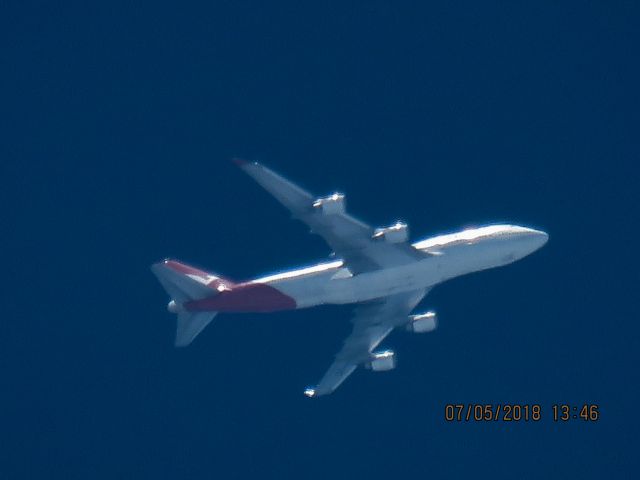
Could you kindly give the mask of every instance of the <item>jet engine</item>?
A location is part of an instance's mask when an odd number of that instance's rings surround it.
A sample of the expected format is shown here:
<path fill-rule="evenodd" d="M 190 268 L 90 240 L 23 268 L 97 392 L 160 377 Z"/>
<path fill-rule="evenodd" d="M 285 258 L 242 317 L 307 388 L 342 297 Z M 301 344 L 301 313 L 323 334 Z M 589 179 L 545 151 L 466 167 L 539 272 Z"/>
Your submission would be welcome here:
<path fill-rule="evenodd" d="M 365 365 L 365 367 L 377 372 L 378 371 L 386 371 L 394 369 L 396 365 L 395 355 L 392 350 L 387 350 L 379 352 L 374 352 L 371 354 L 371 358 L 370 362 Z"/>
<path fill-rule="evenodd" d="M 344 213 L 345 209 L 345 194 L 335 193 L 330 196 L 318 199 L 313 203 L 313 207 L 317 209 L 324 215 L 328 215 L 339 214 Z"/>
<path fill-rule="evenodd" d="M 433 331 L 437 328 L 438 322 L 436 312 L 430 311 L 422 314 L 413 315 L 409 316 L 409 322 L 407 325 L 407 330 L 414 333 L 425 333 Z"/>
<path fill-rule="evenodd" d="M 373 239 L 378 240 L 383 240 L 389 243 L 402 243 L 407 241 L 409 236 L 408 227 L 405 223 L 398 221 L 397 223 L 391 226 L 383 228 L 377 228 L 374 232 Z"/>

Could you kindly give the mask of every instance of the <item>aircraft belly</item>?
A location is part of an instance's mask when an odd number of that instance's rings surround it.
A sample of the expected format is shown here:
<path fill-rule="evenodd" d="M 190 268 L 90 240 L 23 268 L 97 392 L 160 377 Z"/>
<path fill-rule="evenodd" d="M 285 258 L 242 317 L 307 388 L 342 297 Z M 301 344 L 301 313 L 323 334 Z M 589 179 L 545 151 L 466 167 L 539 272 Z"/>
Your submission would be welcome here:
<path fill-rule="evenodd" d="M 436 278 L 433 260 L 424 260 L 411 264 L 367 273 L 355 276 L 351 278 L 330 281 L 326 287 L 326 293 L 327 303 L 352 303 L 363 302 L 403 292 L 425 288 L 436 283 Z"/>
<path fill-rule="evenodd" d="M 339 274 L 333 271 L 267 282 L 270 286 L 295 299 L 298 308 L 304 308 L 324 304 L 343 304 L 363 302 L 408 291 L 429 287 L 454 276 L 459 266 L 451 263 L 451 258 L 436 257 L 422 260 L 411 264 L 350 276 Z"/>
<path fill-rule="evenodd" d="M 284 280 L 269 282 L 269 285 L 277 289 L 283 293 L 295 299 L 298 308 L 305 308 L 332 302 L 328 301 L 326 288 L 335 272 L 325 273 L 312 275 Z"/>

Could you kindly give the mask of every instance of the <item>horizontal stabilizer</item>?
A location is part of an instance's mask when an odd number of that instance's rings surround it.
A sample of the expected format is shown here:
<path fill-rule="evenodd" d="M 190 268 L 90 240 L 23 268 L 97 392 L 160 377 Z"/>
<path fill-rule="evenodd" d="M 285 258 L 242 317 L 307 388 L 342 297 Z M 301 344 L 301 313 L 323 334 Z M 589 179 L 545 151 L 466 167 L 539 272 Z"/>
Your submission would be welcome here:
<path fill-rule="evenodd" d="M 184 304 L 194 300 L 200 300 L 216 296 L 222 291 L 230 289 L 235 283 L 215 275 L 173 260 L 166 260 L 150 266 L 152 271 L 171 298 L 168 307 L 169 311 L 178 313 L 175 346 L 180 347 L 189 345 L 204 328 L 211 322 L 218 312 L 214 311 L 207 311 L 191 312 L 185 309 Z"/>
<path fill-rule="evenodd" d="M 177 327 L 175 343 L 175 347 L 184 347 L 190 344 L 196 337 L 213 319 L 217 314 L 217 312 L 189 312 L 183 311 L 178 314 Z"/>

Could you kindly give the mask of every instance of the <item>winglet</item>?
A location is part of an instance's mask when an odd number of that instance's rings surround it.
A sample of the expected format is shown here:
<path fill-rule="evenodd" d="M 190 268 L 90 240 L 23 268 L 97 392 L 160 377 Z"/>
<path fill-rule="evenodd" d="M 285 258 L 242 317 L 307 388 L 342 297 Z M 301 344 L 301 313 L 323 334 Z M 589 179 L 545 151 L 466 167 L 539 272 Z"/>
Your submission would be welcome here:
<path fill-rule="evenodd" d="M 311 387 L 307 387 L 304 391 L 304 395 L 308 397 L 308 398 L 312 398 L 316 396 L 316 392 L 315 388 Z"/>

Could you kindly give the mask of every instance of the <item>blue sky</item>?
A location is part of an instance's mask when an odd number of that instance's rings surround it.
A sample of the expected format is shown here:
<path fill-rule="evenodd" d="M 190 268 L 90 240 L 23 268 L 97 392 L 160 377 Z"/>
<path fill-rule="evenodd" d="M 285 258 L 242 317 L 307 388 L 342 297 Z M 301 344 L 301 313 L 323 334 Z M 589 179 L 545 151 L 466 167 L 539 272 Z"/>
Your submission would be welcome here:
<path fill-rule="evenodd" d="M 372 1 L 317 4 L 238 2 L 63 4 L 24 2 L 3 6 L 0 169 L 5 277 L 0 362 L 5 388 L 0 403 L 2 418 L 1 478 L 310 478 L 383 477 L 446 478 L 490 475 L 495 478 L 632 477 L 637 468 L 637 298 L 638 8 L 633 2 L 439 3 Z M 414 239 L 490 222 L 515 222 L 549 231 L 550 241 L 541 251 L 514 265 L 457 279 L 436 288 L 419 307 L 439 311 L 440 330 L 425 337 L 396 332 L 384 343 L 398 351 L 398 369 L 381 375 L 358 371 L 334 396 L 310 402 L 302 389 L 319 378 L 349 330 L 349 307 L 330 307 L 266 315 L 222 315 L 188 350 L 173 349 L 174 318 L 165 311 L 167 298 L 148 269 L 151 262 L 173 256 L 237 280 L 322 259 L 329 253 L 320 239 L 310 235 L 229 161 L 234 156 L 261 161 L 317 193 L 347 192 L 350 212 L 372 224 L 383 225 L 400 218 L 408 222 Z M 546 417 L 539 423 L 445 423 L 446 403 L 541 403 Z M 553 423 L 549 409 L 554 403 L 599 404 L 601 421 Z"/>

